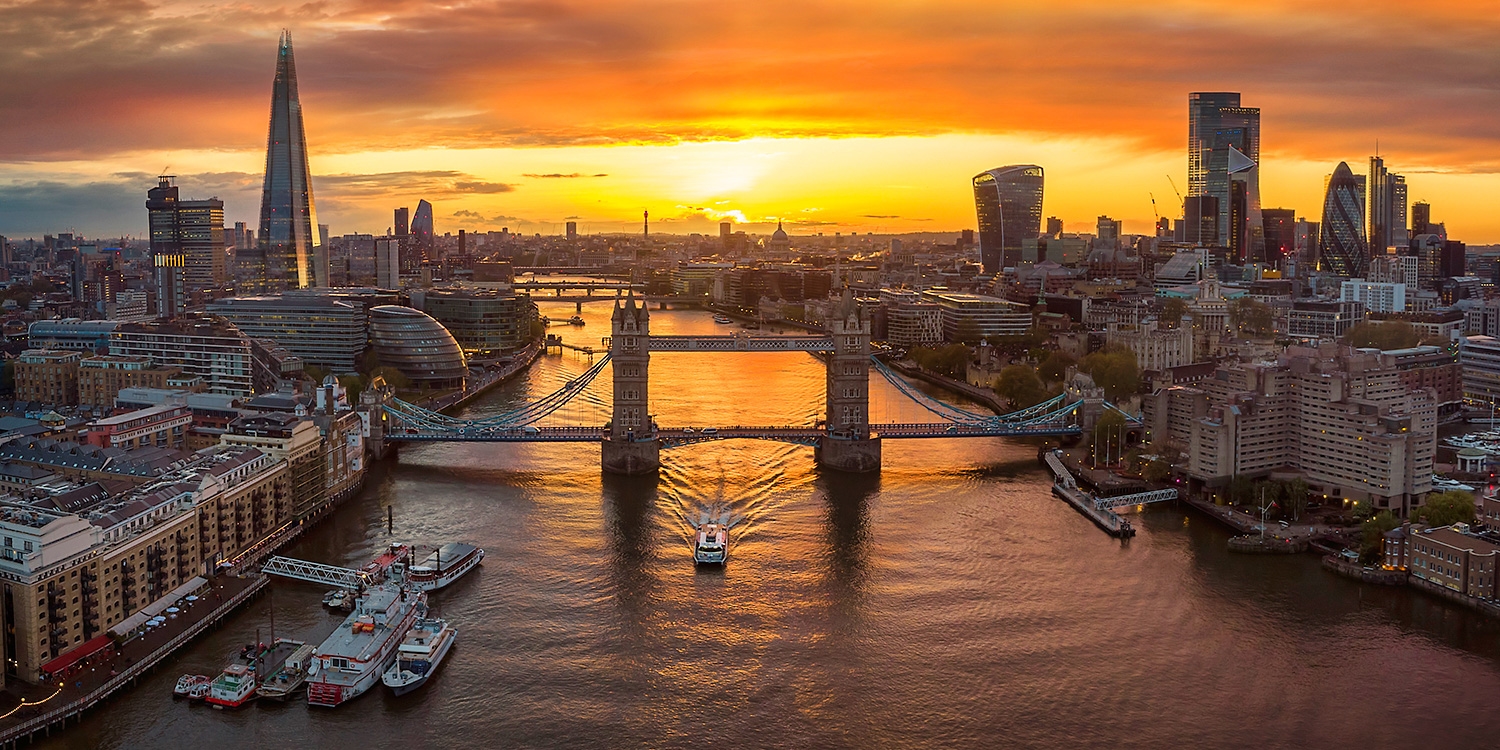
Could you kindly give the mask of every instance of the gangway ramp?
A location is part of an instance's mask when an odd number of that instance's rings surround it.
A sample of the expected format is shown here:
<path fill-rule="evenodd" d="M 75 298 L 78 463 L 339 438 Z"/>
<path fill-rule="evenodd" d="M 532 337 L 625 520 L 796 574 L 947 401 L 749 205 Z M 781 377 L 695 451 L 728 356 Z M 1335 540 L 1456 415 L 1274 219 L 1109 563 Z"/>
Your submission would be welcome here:
<path fill-rule="evenodd" d="M 350 589 L 357 589 L 367 582 L 365 574 L 361 571 L 274 555 L 262 566 L 265 574 L 322 584 L 329 586 Z"/>
<path fill-rule="evenodd" d="M 1094 506 L 1102 510 L 1112 510 L 1116 508 L 1137 505 L 1141 505 L 1178 499 L 1178 491 L 1173 488 L 1164 489 L 1113 497 L 1100 497 L 1094 499 Z"/>

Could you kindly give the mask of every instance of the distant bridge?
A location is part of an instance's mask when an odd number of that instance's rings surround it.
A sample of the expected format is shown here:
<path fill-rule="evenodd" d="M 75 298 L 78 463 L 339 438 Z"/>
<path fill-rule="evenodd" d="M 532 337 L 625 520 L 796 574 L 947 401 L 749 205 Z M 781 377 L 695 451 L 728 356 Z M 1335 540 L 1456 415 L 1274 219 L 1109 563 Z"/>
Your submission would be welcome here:
<path fill-rule="evenodd" d="M 650 336 L 648 327 L 649 313 L 630 296 L 614 313 L 610 337 L 603 340 L 608 353 L 559 390 L 503 414 L 477 419 L 456 418 L 404 402 L 385 391 L 371 419 L 371 443 L 427 442 L 600 442 L 605 470 L 633 475 L 657 469 L 660 450 L 719 440 L 740 439 L 766 440 L 814 447 L 820 465 L 851 471 L 878 470 L 882 439 L 1069 436 L 1082 435 L 1103 412 L 1120 410 L 1101 398 L 1064 394 L 1027 408 L 999 416 L 977 413 L 931 398 L 869 354 L 869 323 L 851 304 L 846 319 L 835 320 L 826 334 L 793 336 L 753 336 L 743 332 L 720 336 Z M 823 353 L 829 375 L 825 400 L 827 418 L 812 426 L 658 426 L 651 418 L 646 398 L 650 352 L 787 352 L 792 351 Z M 614 382 L 613 419 L 604 426 L 543 427 L 535 424 L 578 397 L 609 365 Z M 934 416 L 938 421 L 917 423 L 868 423 L 869 375 L 872 370 Z M 1140 420 L 1121 411 L 1128 424 L 1140 426 Z M 1155 500 L 1132 497 L 1132 504 Z"/>

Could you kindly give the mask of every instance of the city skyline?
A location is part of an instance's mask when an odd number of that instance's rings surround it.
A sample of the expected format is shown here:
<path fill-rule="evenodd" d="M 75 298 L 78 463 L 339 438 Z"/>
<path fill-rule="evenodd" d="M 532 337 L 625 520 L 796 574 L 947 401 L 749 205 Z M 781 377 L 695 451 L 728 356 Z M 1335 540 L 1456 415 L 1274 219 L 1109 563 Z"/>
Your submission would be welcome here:
<path fill-rule="evenodd" d="M 231 8 L 216 16 L 211 43 L 170 38 L 209 20 L 159 9 L 127 12 L 108 5 L 87 22 L 100 30 L 131 29 L 101 46 L 112 55 L 81 54 L 65 39 L 35 46 L 35 57 L 7 59 L 9 97 L 36 110 L 4 124 L 8 181 L 0 183 L 0 230 L 12 237 L 75 229 L 89 235 L 144 234 L 134 197 L 168 163 L 186 189 L 226 200 L 226 220 L 254 222 L 263 143 L 264 50 L 286 24 L 300 41 L 315 187 L 334 233 L 385 229 L 393 207 L 425 197 L 433 202 L 439 232 L 457 228 L 557 232 L 570 220 L 587 233 L 635 230 L 641 209 L 650 208 L 661 232 L 711 231 L 721 218 L 767 233 L 781 220 L 791 232 L 956 230 L 974 227 L 967 178 L 994 163 L 1037 163 L 1052 173 L 1046 213 L 1087 228 L 1100 213 L 1120 217 L 1129 234 L 1149 231 L 1152 195 L 1168 216 L 1174 199 L 1166 175 L 1185 182 L 1183 97 L 1191 91 L 1237 90 L 1264 113 L 1261 204 L 1317 215 L 1323 178 L 1338 161 L 1361 162 L 1378 151 L 1450 227 L 1475 243 L 1500 242 L 1500 220 L 1486 210 L 1484 196 L 1499 188 L 1487 102 L 1461 95 L 1456 83 L 1482 76 L 1458 43 L 1482 34 L 1490 20 L 1467 18 L 1456 8 L 1428 9 L 1423 39 L 1400 33 L 1398 46 L 1366 44 L 1370 37 L 1406 27 L 1394 6 L 1375 6 L 1352 19 L 1298 6 L 1298 19 L 1323 31 L 1322 49 L 1349 53 L 1333 72 L 1324 55 L 1270 43 L 1270 11 L 1220 17 L 1196 3 L 1171 11 L 1113 10 L 1108 32 L 1075 5 L 1024 16 L 1059 39 L 1140 40 L 1191 20 L 1195 33 L 1183 43 L 1207 57 L 1187 74 L 1186 59 L 1052 61 L 1030 81 L 1001 66 L 973 68 L 966 63 L 991 46 L 1036 44 L 998 27 L 1016 8 L 977 9 L 962 2 L 915 25 L 909 9 L 879 7 L 855 22 L 829 8 L 770 4 L 730 18 L 691 8 L 668 31 L 649 28 L 662 9 L 647 3 L 631 14 L 570 4 L 551 14 L 509 6 L 428 12 L 395 7 L 331 8 L 325 19 L 294 18 L 272 11 L 250 18 Z M 614 59 L 591 54 L 572 64 L 522 38 L 505 59 L 487 51 L 501 23 L 606 44 Z M 762 60 L 747 74 L 738 52 L 713 59 L 697 31 L 754 39 Z M 149 120 L 141 102 L 165 105 L 189 95 L 211 104 L 181 115 L 182 125 L 165 130 Z M 122 99 L 135 103 L 87 129 L 59 118 L 71 107 L 105 108 Z M 943 51 L 935 40 L 958 17 L 984 30 Z M 701 58 L 711 86 L 662 62 L 683 57 Z M 1409 105 L 1393 109 L 1389 97 L 1350 95 L 1361 88 L 1408 92 Z M 649 97 L 623 97 L 615 91 L 622 75 L 646 83 Z M 1421 54 L 1420 70 L 1394 64 L 1402 54 Z M 393 102 L 384 89 L 392 79 L 408 94 Z M 848 75 L 858 59 L 882 75 Z M 395 32 L 422 43 L 381 46 Z M 21 16 L 49 17 L 42 6 L 24 6 Z M 94 206 L 63 213 L 57 204 Z M 245 30 L 223 33 L 225 19 Z M 61 51 L 77 59 L 59 66 Z"/>

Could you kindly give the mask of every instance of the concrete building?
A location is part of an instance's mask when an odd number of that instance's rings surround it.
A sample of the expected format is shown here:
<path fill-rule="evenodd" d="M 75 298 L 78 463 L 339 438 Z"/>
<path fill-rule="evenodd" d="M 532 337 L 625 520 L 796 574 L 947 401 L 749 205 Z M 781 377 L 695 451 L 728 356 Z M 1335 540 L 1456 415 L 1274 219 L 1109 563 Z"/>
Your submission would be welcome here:
<path fill-rule="evenodd" d="M 78 379 L 78 401 L 80 405 L 90 406 L 98 410 L 109 410 L 115 407 L 115 400 L 120 390 L 131 387 L 170 388 L 174 380 L 180 380 L 182 372 L 180 367 L 154 367 L 148 358 L 133 357 L 97 356 L 83 359 L 79 362 Z"/>
<path fill-rule="evenodd" d="M 1406 311 L 1406 285 L 1402 283 L 1381 282 L 1353 279 L 1342 282 L 1340 302 L 1356 302 L 1362 304 L 1368 312 L 1389 313 L 1397 313 Z"/>
<path fill-rule="evenodd" d="M 1345 301 L 1333 302 L 1300 301 L 1294 302 L 1288 315 L 1288 336 L 1310 342 L 1338 340 L 1355 324 L 1364 320 L 1366 311 L 1363 305 L 1357 302 Z"/>
<path fill-rule="evenodd" d="M 1188 327 L 1170 328 L 1160 328 L 1155 320 L 1149 320 L 1140 325 L 1125 325 L 1113 323 L 1108 326 L 1106 336 L 1106 345 L 1127 348 L 1135 355 L 1138 368 L 1143 371 L 1162 371 L 1193 363 L 1194 339 L 1193 331 Z"/>
<path fill-rule="evenodd" d="M 1490 407 L 1500 402 L 1500 339 L 1488 336 L 1469 336 L 1459 340 L 1459 362 L 1462 368 L 1463 394 L 1464 401 L 1472 408 Z"/>
<path fill-rule="evenodd" d="M 326 368 L 338 373 L 355 372 L 368 343 L 367 316 L 364 307 L 350 302 L 316 294 L 299 293 L 273 296 L 240 297 L 217 300 L 207 306 L 207 313 L 223 317 L 247 336 L 272 340 L 308 365 Z"/>
<path fill-rule="evenodd" d="M 1030 307 L 997 297 L 949 291 L 940 287 L 921 292 L 922 300 L 936 305 L 941 313 L 944 341 L 976 343 L 984 338 L 1024 335 L 1033 324 Z"/>
<path fill-rule="evenodd" d="M 252 356 L 249 339 L 235 327 L 223 319 L 189 315 L 170 320 L 122 324 L 111 334 L 109 353 L 113 356 L 145 358 L 161 366 L 179 367 L 186 376 L 202 377 L 206 391 L 246 397 L 254 392 Z"/>
<path fill-rule="evenodd" d="M 77 351 L 41 350 L 27 350 L 16 359 L 14 365 L 15 398 L 19 401 L 62 406 L 79 404 L 79 364 L 83 356 Z"/>
<path fill-rule="evenodd" d="M 1152 441 L 1184 447 L 1188 452 L 1187 475 L 1198 487 L 1219 488 L 1235 476 L 1264 477 L 1277 470 L 1299 470 L 1313 489 L 1329 498 L 1362 502 L 1406 516 L 1430 491 L 1436 445 L 1437 394 L 1429 388 L 1409 389 L 1392 355 L 1371 350 L 1354 350 L 1327 344 L 1318 348 L 1290 347 L 1278 361 L 1224 366 L 1191 389 L 1166 389 L 1146 398 L 1147 421 Z"/>

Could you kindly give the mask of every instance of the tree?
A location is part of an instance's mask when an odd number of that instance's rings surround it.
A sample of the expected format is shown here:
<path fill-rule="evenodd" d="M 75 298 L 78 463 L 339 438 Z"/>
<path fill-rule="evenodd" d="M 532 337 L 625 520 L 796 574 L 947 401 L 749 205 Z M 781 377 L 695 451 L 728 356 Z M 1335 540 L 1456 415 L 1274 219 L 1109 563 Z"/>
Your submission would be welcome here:
<path fill-rule="evenodd" d="M 966 379 L 970 353 L 968 347 L 962 344 L 953 344 L 937 349 L 918 347 L 910 352 L 909 357 L 920 366 L 933 372 L 957 379 Z"/>
<path fill-rule="evenodd" d="M 1178 327 L 1187 310 L 1187 304 L 1183 299 L 1173 297 L 1165 300 L 1162 305 L 1160 320 L 1163 325 L 1170 328 Z"/>
<path fill-rule="evenodd" d="M 1272 309 L 1264 303 L 1249 297 L 1245 297 L 1229 303 L 1229 314 L 1231 325 L 1243 333 L 1260 334 L 1267 334 L 1274 331 L 1274 317 Z"/>
<path fill-rule="evenodd" d="M 370 380 L 373 381 L 376 377 L 380 377 L 384 379 L 387 385 L 399 391 L 412 389 L 412 381 L 399 370 L 393 367 L 385 366 L 381 366 L 375 368 L 370 374 Z"/>
<path fill-rule="evenodd" d="M 1473 496 L 1469 493 L 1457 490 L 1450 490 L 1429 496 L 1423 505 L 1415 511 L 1415 519 L 1432 526 L 1446 526 L 1456 523 L 1472 523 L 1475 519 L 1475 505 Z"/>
<path fill-rule="evenodd" d="M 1159 457 L 1147 464 L 1143 470 L 1142 475 L 1147 482 L 1158 483 L 1163 482 L 1170 478 L 1171 474 L 1171 465 L 1165 460 Z"/>
<path fill-rule="evenodd" d="M 1245 505 L 1250 503 L 1254 500 L 1256 491 L 1255 483 L 1247 477 L 1236 475 L 1231 478 L 1226 490 L 1227 497 L 1232 505 Z"/>
<path fill-rule="evenodd" d="M 1107 410 L 1100 416 L 1095 425 L 1092 433 L 1093 439 L 1092 444 L 1096 462 L 1101 453 L 1108 459 L 1113 457 L 1116 451 L 1116 447 L 1123 438 L 1126 421 L 1120 413 L 1114 410 Z"/>
<path fill-rule="evenodd" d="M 1048 396 L 1043 384 L 1033 369 L 1024 365 L 1011 365 L 1002 369 L 994 383 L 995 392 L 1006 399 L 1012 409 L 1022 409 L 1044 401 Z"/>
<path fill-rule="evenodd" d="M 1127 350 L 1091 352 L 1080 364 L 1079 369 L 1089 374 L 1097 385 L 1104 389 L 1106 397 L 1117 402 L 1137 392 L 1140 387 L 1139 370 L 1133 353 Z"/>
<path fill-rule="evenodd" d="M 1382 550 L 1384 534 L 1400 526 L 1400 521 L 1389 510 L 1383 510 L 1371 517 L 1362 524 L 1360 545 L 1361 557 L 1365 562 L 1374 562 L 1379 556 Z"/>
<path fill-rule="evenodd" d="M 1421 341 L 1421 335 L 1412 324 L 1404 321 L 1374 322 L 1363 321 L 1351 327 L 1344 336 L 1344 341 L 1347 345 L 1357 348 L 1377 348 L 1386 351 L 1414 347 Z"/>
<path fill-rule="evenodd" d="M 1299 519 L 1301 513 L 1306 511 L 1308 503 L 1309 486 L 1302 478 L 1296 478 L 1286 482 L 1279 483 L 1279 497 L 1278 501 L 1282 509 L 1282 515 L 1289 517 L 1294 521 Z"/>
<path fill-rule="evenodd" d="M 1037 369 L 1037 374 L 1044 383 L 1059 383 L 1065 379 L 1068 367 L 1077 366 L 1077 360 L 1062 351 L 1051 351 L 1041 361 Z"/>

